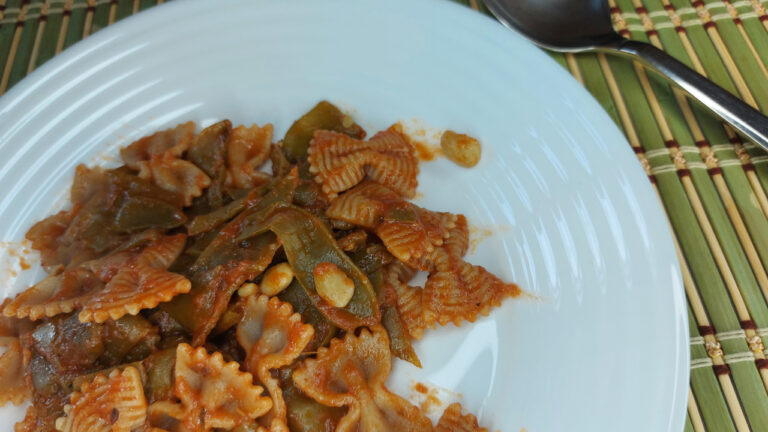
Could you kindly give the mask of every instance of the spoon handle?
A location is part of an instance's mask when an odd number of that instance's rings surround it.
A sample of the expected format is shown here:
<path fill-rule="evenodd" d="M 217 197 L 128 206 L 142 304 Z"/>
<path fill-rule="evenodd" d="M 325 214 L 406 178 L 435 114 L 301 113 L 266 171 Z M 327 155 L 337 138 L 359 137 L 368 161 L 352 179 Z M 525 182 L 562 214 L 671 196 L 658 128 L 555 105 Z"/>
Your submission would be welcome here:
<path fill-rule="evenodd" d="M 646 43 L 624 39 L 613 46 L 604 47 L 605 49 L 628 56 L 640 61 L 668 78 L 679 86 L 687 93 L 698 100 L 742 134 L 766 150 L 768 150 L 768 117 L 733 95 L 729 92 L 656 47 Z"/>

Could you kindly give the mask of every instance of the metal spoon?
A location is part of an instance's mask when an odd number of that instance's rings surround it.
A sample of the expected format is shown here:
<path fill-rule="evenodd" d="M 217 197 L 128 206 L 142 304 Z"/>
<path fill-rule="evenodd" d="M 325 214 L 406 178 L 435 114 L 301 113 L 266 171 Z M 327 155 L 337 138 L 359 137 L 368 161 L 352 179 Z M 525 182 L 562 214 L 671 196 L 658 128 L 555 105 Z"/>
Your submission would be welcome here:
<path fill-rule="evenodd" d="M 688 94 L 701 102 L 746 137 L 768 151 L 768 117 L 671 56 L 649 44 L 622 38 L 613 29 L 607 0 L 485 0 L 485 4 L 498 20 L 507 26 L 517 30 L 540 47 L 561 52 L 576 52 L 595 51 L 610 52 L 633 58 L 662 74 L 678 85 Z"/>

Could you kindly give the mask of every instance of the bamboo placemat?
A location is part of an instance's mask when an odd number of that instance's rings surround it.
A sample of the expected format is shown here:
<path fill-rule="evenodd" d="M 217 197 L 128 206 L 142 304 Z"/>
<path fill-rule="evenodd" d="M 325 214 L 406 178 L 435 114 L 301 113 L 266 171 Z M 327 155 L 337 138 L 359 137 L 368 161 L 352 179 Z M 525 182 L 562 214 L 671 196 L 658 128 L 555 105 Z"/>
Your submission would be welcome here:
<path fill-rule="evenodd" d="M 686 432 L 768 431 L 768 363 L 764 341 L 768 334 L 768 156 L 751 143 L 744 142 L 698 104 L 687 99 L 661 79 L 629 61 L 599 54 L 552 56 L 592 93 L 623 131 L 663 203 L 675 234 L 689 306 L 692 360 Z M 761 110 L 768 113 L 768 0 L 610 0 L 615 28 L 628 38 L 646 41 L 658 46 Z M 41 64 L 79 40 L 120 19 L 164 1 L 160 0 L 0 0 L 0 95 Z M 481 0 L 459 1 L 484 13 L 488 12 Z"/>

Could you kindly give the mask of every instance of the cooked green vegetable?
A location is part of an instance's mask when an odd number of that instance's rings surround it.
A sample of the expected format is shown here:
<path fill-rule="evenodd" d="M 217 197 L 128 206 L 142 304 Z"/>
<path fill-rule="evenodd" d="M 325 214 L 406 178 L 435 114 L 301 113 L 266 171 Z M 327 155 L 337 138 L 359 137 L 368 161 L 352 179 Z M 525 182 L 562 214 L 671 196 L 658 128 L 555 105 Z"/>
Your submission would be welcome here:
<path fill-rule="evenodd" d="M 294 168 L 289 174 L 275 182 L 270 190 L 260 199 L 254 203 L 252 207 L 248 208 L 242 212 L 232 221 L 223 228 L 200 255 L 192 267 L 192 272 L 200 272 L 232 260 L 231 256 L 238 253 L 237 249 L 241 245 L 241 241 L 261 233 L 249 234 L 255 224 L 259 224 L 265 216 L 269 214 L 273 208 L 284 205 L 288 205 L 292 202 L 298 181 L 297 173 Z"/>
<path fill-rule="evenodd" d="M 367 277 L 337 245 L 331 233 L 322 221 L 305 210 L 294 206 L 279 206 L 266 215 L 258 217 L 262 222 L 251 225 L 237 240 L 245 240 L 254 235 L 269 231 L 274 232 L 282 245 L 288 261 L 295 273 L 297 279 L 320 312 L 338 327 L 347 330 L 353 330 L 359 326 L 374 325 L 380 321 L 380 313 L 375 293 Z M 333 263 L 354 282 L 355 290 L 352 299 L 344 308 L 333 307 L 320 297 L 315 287 L 313 271 L 317 265 L 324 262 Z"/>
<path fill-rule="evenodd" d="M 191 236 L 197 235 L 214 229 L 222 225 L 234 217 L 245 209 L 254 205 L 260 198 L 264 191 L 263 186 L 249 191 L 246 195 L 208 213 L 195 217 L 187 227 L 188 234 Z"/>
<path fill-rule="evenodd" d="M 135 175 L 130 171 L 124 168 L 119 168 L 105 172 L 109 183 L 109 192 L 112 197 L 141 197 L 153 199 L 164 202 L 174 207 L 181 208 L 184 202 L 183 198 L 179 195 L 161 188 L 151 182 L 141 178 Z"/>
<path fill-rule="evenodd" d="M 286 368 L 279 371 L 279 376 L 284 399 L 286 404 L 288 417 L 288 426 L 292 432 L 331 432 L 335 430 L 339 422 L 346 412 L 344 408 L 329 407 L 321 404 L 308 397 L 293 383 L 292 376 L 293 368 Z"/>
<path fill-rule="evenodd" d="M 187 155 L 188 159 L 207 174 L 212 179 L 218 176 L 225 164 L 226 141 L 231 129 L 231 123 L 228 119 L 214 124 L 204 129 L 198 136 L 196 141 L 190 148 Z"/>
<path fill-rule="evenodd" d="M 126 315 L 115 321 L 110 320 L 105 323 L 105 331 L 104 344 L 105 350 L 102 360 L 109 364 L 117 364 L 123 362 L 131 362 L 140 360 L 148 356 L 156 347 L 160 338 L 158 331 L 149 321 L 142 316 Z"/>
<path fill-rule="evenodd" d="M 182 225 L 187 220 L 181 209 L 159 200 L 140 196 L 127 196 L 123 201 L 116 215 L 114 222 L 114 226 L 118 231 L 133 232 L 151 228 L 168 229 Z"/>
<path fill-rule="evenodd" d="M 187 294 L 177 296 L 171 301 L 160 305 L 161 309 L 165 310 L 193 336 L 192 343 L 197 346 L 202 345 L 226 310 L 232 295 L 245 281 L 254 279 L 266 269 L 278 247 L 275 236 L 270 232 L 247 240 L 234 243 L 230 249 L 221 249 L 219 254 L 207 261 L 207 265 L 199 267 L 188 276 L 192 285 L 191 291 Z"/>
<path fill-rule="evenodd" d="M 306 159 L 308 146 L 313 135 L 316 130 L 329 130 L 343 133 L 356 138 L 361 138 L 365 137 L 365 131 L 335 106 L 327 101 L 322 101 L 294 122 L 287 132 L 283 142 L 283 147 L 288 160 L 294 162 Z"/>
<path fill-rule="evenodd" d="M 295 169 L 282 179 L 278 179 L 267 193 L 222 228 L 200 254 L 189 270 L 188 277 L 193 285 L 190 293 L 178 296 L 172 301 L 160 306 L 165 310 L 188 331 L 193 334 L 193 344 L 200 345 L 215 327 L 217 322 L 226 309 L 232 295 L 244 281 L 255 279 L 271 261 L 279 246 L 274 234 L 262 231 L 259 235 L 251 235 L 241 239 L 242 234 L 254 223 L 258 223 L 263 216 L 276 206 L 288 205 L 292 200 L 299 177 Z"/>
<path fill-rule="evenodd" d="M 384 266 L 395 259 L 380 243 L 369 244 L 365 249 L 352 255 L 354 261 L 368 276 L 377 294 L 378 299 L 382 314 L 382 324 L 390 337 L 390 349 L 395 356 L 411 363 L 418 367 L 422 367 L 420 361 L 411 344 L 411 339 L 400 318 L 395 304 L 396 294 L 391 292 L 392 287 L 387 286 L 384 279 Z"/>
<path fill-rule="evenodd" d="M 173 385 L 173 370 L 175 365 L 176 355 L 176 347 L 174 346 L 169 348 L 157 351 L 143 361 L 143 368 L 146 372 L 145 392 L 149 403 L 159 400 L 169 399 L 172 395 Z"/>
<path fill-rule="evenodd" d="M 298 281 L 295 278 L 290 285 L 278 295 L 281 301 L 289 302 L 293 306 L 294 312 L 301 314 L 303 322 L 311 325 L 314 329 L 314 335 L 312 340 L 305 348 L 305 352 L 312 352 L 316 351 L 318 347 L 327 346 L 332 338 L 338 333 L 339 329 L 335 326 L 316 308 L 311 300 Z"/>

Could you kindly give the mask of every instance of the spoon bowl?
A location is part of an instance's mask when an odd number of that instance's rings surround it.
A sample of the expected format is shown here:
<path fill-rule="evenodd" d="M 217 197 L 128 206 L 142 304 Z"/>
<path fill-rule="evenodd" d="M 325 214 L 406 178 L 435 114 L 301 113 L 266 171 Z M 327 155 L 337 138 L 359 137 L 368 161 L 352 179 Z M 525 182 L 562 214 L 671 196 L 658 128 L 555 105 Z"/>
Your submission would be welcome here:
<path fill-rule="evenodd" d="M 765 150 L 768 150 L 768 118 L 759 111 L 658 48 L 646 43 L 625 39 L 616 33 L 612 25 L 610 10 L 607 0 L 485 0 L 485 4 L 501 23 L 519 32 L 541 47 L 560 52 L 582 52 L 597 51 L 614 53 L 639 61 L 667 78 L 692 97 L 698 100 L 744 136 L 753 141 Z"/>
<path fill-rule="evenodd" d="M 498 20 L 507 26 L 518 31 L 538 45 L 554 51 L 577 52 L 592 50 L 596 46 L 614 43 L 620 38 L 614 30 L 611 22 L 609 5 L 604 0 L 486 0 L 485 4 Z"/>

